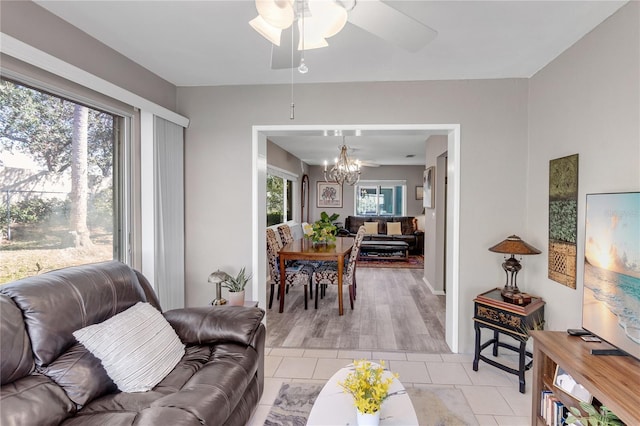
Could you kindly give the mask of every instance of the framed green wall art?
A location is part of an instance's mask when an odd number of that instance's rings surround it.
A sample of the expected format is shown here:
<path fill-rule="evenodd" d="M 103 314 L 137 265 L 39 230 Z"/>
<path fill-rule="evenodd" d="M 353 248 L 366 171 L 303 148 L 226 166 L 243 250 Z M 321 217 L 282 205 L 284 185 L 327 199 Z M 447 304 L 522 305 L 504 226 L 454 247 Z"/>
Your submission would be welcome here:
<path fill-rule="evenodd" d="M 549 166 L 549 231 L 548 278 L 574 289 L 576 288 L 577 248 L 577 212 L 578 190 L 578 154 L 551 160 Z"/>

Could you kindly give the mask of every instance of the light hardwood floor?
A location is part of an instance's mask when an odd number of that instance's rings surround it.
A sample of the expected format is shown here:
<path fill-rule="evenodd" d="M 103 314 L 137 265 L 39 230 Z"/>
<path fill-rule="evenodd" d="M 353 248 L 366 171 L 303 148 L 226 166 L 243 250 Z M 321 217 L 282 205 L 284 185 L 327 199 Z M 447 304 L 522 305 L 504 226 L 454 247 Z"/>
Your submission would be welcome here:
<path fill-rule="evenodd" d="M 423 270 L 374 268 L 358 267 L 357 272 L 357 298 L 352 311 L 349 305 L 348 290 L 344 288 L 344 316 L 338 316 L 337 286 L 328 286 L 325 298 L 319 300 L 318 310 L 314 309 L 314 300 L 309 300 L 309 309 L 304 311 L 304 290 L 302 286 L 292 287 L 285 298 L 285 308 L 282 314 L 278 313 L 278 302 L 275 296 L 272 309 L 267 309 L 267 337 L 266 346 L 271 348 L 346 349 L 393 351 L 412 351 L 426 353 L 450 353 L 444 337 L 445 311 L 445 297 L 433 295 L 423 281 Z"/>

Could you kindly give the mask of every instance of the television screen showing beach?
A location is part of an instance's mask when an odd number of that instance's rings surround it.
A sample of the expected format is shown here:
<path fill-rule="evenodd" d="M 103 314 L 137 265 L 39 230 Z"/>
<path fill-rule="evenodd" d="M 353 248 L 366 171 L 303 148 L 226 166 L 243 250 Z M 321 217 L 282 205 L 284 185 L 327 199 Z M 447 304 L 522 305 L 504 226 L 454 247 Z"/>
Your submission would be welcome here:
<path fill-rule="evenodd" d="M 640 192 L 631 193 L 587 194 L 583 299 L 583 328 L 593 333 L 631 355 L 640 359 Z"/>

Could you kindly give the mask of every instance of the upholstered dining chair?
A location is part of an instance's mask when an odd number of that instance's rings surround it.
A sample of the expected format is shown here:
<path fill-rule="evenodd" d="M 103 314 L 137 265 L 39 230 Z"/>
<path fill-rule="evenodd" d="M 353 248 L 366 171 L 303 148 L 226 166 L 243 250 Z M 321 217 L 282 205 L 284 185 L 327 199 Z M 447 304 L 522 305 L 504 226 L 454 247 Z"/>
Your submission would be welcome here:
<path fill-rule="evenodd" d="M 278 232 L 283 246 L 294 240 L 291 230 L 291 228 L 286 224 L 282 224 L 277 227 Z"/>
<path fill-rule="evenodd" d="M 280 237 L 281 247 L 294 240 L 290 225 L 284 224 L 277 227 L 278 233 Z M 305 260 L 299 260 L 294 262 L 301 264 L 308 265 L 315 269 L 323 263 L 319 261 Z M 309 293 L 310 299 L 313 299 L 313 286 L 311 285 L 309 289 Z M 288 286 L 287 291 L 288 293 Z"/>
<path fill-rule="evenodd" d="M 355 276 L 357 260 L 361 244 L 365 234 L 365 227 L 361 225 L 356 235 L 353 248 L 350 254 L 346 267 L 346 272 L 343 276 L 343 287 L 348 286 L 349 290 L 350 304 L 352 310 L 356 296 L 356 276 Z M 338 279 L 337 262 L 326 262 L 314 270 L 312 278 L 312 285 L 315 284 L 316 293 L 315 304 L 315 308 L 318 309 L 318 300 L 324 296 L 327 285 L 338 285 Z"/>
<path fill-rule="evenodd" d="M 279 258 L 278 253 L 281 247 L 274 231 L 268 228 L 266 232 L 267 248 L 267 253 L 269 265 L 270 277 L 270 288 L 269 309 L 271 309 L 273 300 L 274 286 L 280 286 L 280 275 Z M 305 311 L 308 307 L 308 287 L 311 283 L 311 279 L 313 274 L 313 267 L 310 265 L 293 263 L 287 266 L 287 270 L 285 270 L 285 283 L 287 287 L 294 286 L 299 284 L 304 285 L 304 297 Z M 296 267 L 295 271 L 290 269 Z"/>

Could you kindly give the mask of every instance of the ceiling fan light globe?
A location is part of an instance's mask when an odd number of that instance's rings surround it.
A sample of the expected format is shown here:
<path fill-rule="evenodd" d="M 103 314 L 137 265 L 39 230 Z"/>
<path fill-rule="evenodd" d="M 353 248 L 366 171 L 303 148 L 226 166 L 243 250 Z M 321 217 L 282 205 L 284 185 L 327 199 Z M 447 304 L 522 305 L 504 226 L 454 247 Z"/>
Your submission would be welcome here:
<path fill-rule="evenodd" d="M 250 26 L 257 32 L 273 44 L 280 47 L 281 40 L 281 36 L 282 30 L 274 27 L 268 24 L 260 15 L 249 22 Z"/>
<path fill-rule="evenodd" d="M 293 0 L 255 0 L 256 8 L 259 14 L 268 24 L 281 30 L 290 27 L 295 19 L 295 15 L 293 7 Z"/>
<path fill-rule="evenodd" d="M 313 17 L 305 17 L 304 20 L 300 19 L 298 21 L 298 26 L 301 36 L 298 45 L 298 50 L 308 50 L 320 48 L 329 46 L 323 35 L 324 29 L 323 24 Z"/>
<path fill-rule="evenodd" d="M 346 24 L 348 16 L 346 9 L 332 0 L 309 0 L 309 9 L 313 18 L 317 19 L 321 23 L 322 29 L 319 30 L 324 38 L 328 38 L 334 36 L 342 30 Z"/>

